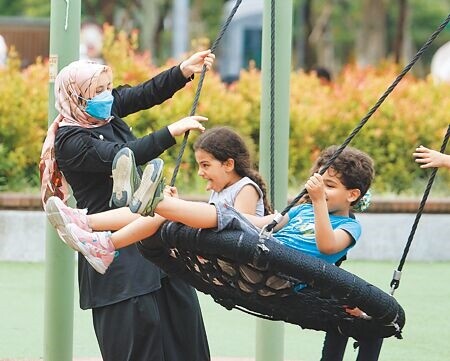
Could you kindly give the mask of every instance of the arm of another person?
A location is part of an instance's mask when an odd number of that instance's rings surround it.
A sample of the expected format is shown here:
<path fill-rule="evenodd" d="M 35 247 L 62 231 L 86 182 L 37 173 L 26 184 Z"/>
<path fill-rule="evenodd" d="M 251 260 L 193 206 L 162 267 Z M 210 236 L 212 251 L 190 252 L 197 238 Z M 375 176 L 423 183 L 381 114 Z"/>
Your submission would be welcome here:
<path fill-rule="evenodd" d="M 450 169 L 450 155 L 444 154 L 434 150 L 425 147 L 421 145 L 416 150 L 412 155 L 416 158 L 415 161 L 420 164 L 420 168 L 443 167 Z"/>
<path fill-rule="evenodd" d="M 315 224 L 315 235 L 317 247 L 321 253 L 328 254 L 338 253 L 352 244 L 352 238 L 349 233 L 341 229 L 333 230 L 330 220 L 325 191 L 325 188 L 321 174 L 315 173 L 308 181 L 305 186 L 313 205 Z"/>
<path fill-rule="evenodd" d="M 63 171 L 69 169 L 84 172 L 100 173 L 111 172 L 112 163 L 115 156 L 120 149 L 124 147 L 128 147 L 134 152 L 137 164 L 141 165 L 158 156 L 168 148 L 175 144 L 175 140 L 170 133 L 167 127 L 147 135 L 141 138 L 125 142 L 121 142 L 105 139 L 106 137 L 101 137 L 93 130 L 76 127 L 64 127 L 59 130 L 56 140 L 56 155 L 58 163 Z"/>
<path fill-rule="evenodd" d="M 280 213 L 275 213 L 277 214 L 272 214 L 261 217 L 253 215 L 254 214 L 243 214 L 253 225 L 261 229 L 272 222 L 275 218 L 276 216 L 281 217 L 278 221 L 277 225 L 273 228 L 274 233 L 275 232 L 277 231 L 287 224 L 289 220 L 289 216 L 287 215 L 281 216 Z"/>
<path fill-rule="evenodd" d="M 130 114 L 149 108 L 162 103 L 173 96 L 176 92 L 184 87 L 186 83 L 193 79 L 193 74 L 201 72 L 203 65 L 206 65 L 207 69 L 211 69 L 214 59 L 214 55 L 208 50 L 196 53 L 184 61 L 180 64 L 162 72 L 151 79 L 136 86 L 131 87 L 127 85 L 118 87 L 113 90 L 114 100 L 113 109 L 113 113 L 121 117 L 125 117 Z"/>
<path fill-rule="evenodd" d="M 208 119 L 200 116 L 190 116 L 182 119 L 169 125 L 159 130 L 137 139 L 130 140 L 126 142 L 120 142 L 109 139 L 106 135 L 107 131 L 103 134 L 97 134 L 97 131 L 78 127 L 62 127 L 58 133 L 57 139 L 58 149 L 57 159 L 65 164 L 72 169 L 76 169 L 80 171 L 99 172 L 110 171 L 114 157 L 121 148 L 126 147 L 130 148 L 134 154 L 137 165 L 143 165 L 162 154 L 167 149 L 176 143 L 175 137 L 183 134 L 188 130 L 196 130 L 203 132 L 206 128 L 200 123 Z"/>
<path fill-rule="evenodd" d="M 162 154 L 167 149 L 176 143 L 174 138 L 184 134 L 189 130 L 204 132 L 205 128 L 202 123 L 208 120 L 206 117 L 196 115 L 183 118 L 157 131 L 136 140 L 127 142 L 127 146 L 134 152 L 135 160 L 138 165 L 142 165 Z"/>

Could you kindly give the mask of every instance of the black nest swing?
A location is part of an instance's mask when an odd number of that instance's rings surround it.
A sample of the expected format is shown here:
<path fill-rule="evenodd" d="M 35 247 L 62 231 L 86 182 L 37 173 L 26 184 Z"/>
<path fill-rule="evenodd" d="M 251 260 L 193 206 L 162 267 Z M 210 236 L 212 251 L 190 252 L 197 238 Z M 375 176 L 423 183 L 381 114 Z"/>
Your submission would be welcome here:
<path fill-rule="evenodd" d="M 170 275 L 179 277 L 203 293 L 211 295 L 215 301 L 228 309 L 237 308 L 258 316 L 272 320 L 280 320 L 299 325 L 303 328 L 327 331 L 335 330 L 359 340 L 369 337 L 389 337 L 393 335 L 401 338 L 401 330 L 405 322 L 405 313 L 394 298 L 360 278 L 334 265 L 303 253 L 286 247 L 270 236 L 261 238 L 258 231 L 250 232 L 241 230 L 238 222 L 232 222 L 228 229 L 218 231 L 214 229 L 195 229 L 176 222 L 166 222 L 154 236 L 137 244 L 143 255 Z M 354 317 L 345 312 L 345 306 L 359 308 L 371 316 L 371 320 Z M 236 219 L 242 218 L 236 211 Z"/>
<path fill-rule="evenodd" d="M 303 328 L 327 331 L 334 330 L 357 339 L 376 337 L 386 338 L 394 335 L 401 339 L 401 331 L 405 323 L 405 313 L 394 297 L 356 276 L 336 266 L 281 245 L 270 233 L 276 224 L 272 222 L 261 236 L 258 230 L 244 232 L 239 226 L 239 222 L 232 222 L 228 229 L 219 231 L 212 229 L 196 229 L 174 222 L 165 222 L 154 236 L 137 244 L 143 256 L 156 264 L 169 275 L 179 277 L 200 291 L 212 296 L 216 302 L 228 309 L 236 308 L 262 318 L 280 320 L 299 325 Z M 438 35 L 450 21 L 450 14 L 422 47 L 411 61 L 403 70 L 322 169 L 322 175 L 351 141 Z M 391 283 L 392 293 L 398 286 L 402 267 L 436 173 L 436 168 L 431 176 L 414 223 L 403 257 Z M 211 49 L 214 51 L 242 0 L 238 0 Z M 171 183 L 174 184 L 189 133 L 187 131 L 181 146 Z M 195 113 L 206 69 L 204 66 L 199 82 L 190 115 Z M 345 307 L 358 307 L 370 317 L 360 318 L 351 316 L 345 311 Z M 282 215 L 286 214 L 306 193 L 305 189 L 283 210 Z M 271 107 L 273 110 L 273 81 L 271 81 Z M 444 150 L 450 133 L 450 125 L 443 146 Z M 271 58 L 275 56 L 272 35 Z M 243 218 L 236 212 L 236 219 Z"/>

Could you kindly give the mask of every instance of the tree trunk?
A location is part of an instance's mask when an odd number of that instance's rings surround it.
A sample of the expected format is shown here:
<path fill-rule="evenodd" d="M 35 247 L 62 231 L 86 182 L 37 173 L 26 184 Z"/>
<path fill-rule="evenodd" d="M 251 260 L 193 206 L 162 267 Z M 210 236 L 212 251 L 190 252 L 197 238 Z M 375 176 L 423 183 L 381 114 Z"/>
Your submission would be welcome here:
<path fill-rule="evenodd" d="M 303 49 L 302 49 L 304 56 L 303 55 L 305 69 L 309 70 L 314 66 L 316 61 L 316 57 L 314 52 L 314 48 L 310 44 L 309 38 L 312 32 L 313 27 L 312 24 L 312 0 L 305 0 L 302 11 L 303 15 L 302 24 L 304 30 L 303 33 L 304 38 L 303 45 Z"/>
<path fill-rule="evenodd" d="M 166 0 L 154 0 L 150 1 L 142 1 L 141 4 L 140 12 L 135 15 L 139 23 L 141 31 L 140 34 L 140 45 L 143 50 L 149 50 L 154 60 L 157 56 L 156 52 L 157 50 L 157 45 L 155 40 L 157 32 L 161 25 L 161 11 L 163 7 Z"/>
<path fill-rule="evenodd" d="M 399 0 L 398 5 L 399 6 L 398 15 L 396 34 L 395 42 L 394 47 L 394 58 L 396 63 L 399 64 L 403 57 L 404 44 L 405 38 L 405 33 L 406 29 L 405 27 L 406 23 L 407 9 L 408 3 L 407 5 L 407 0 Z"/>
<path fill-rule="evenodd" d="M 401 38 L 401 42 L 399 39 L 397 42 L 395 57 L 396 62 L 402 65 L 404 65 L 410 61 L 414 55 L 417 49 L 414 48 L 411 32 L 411 8 L 407 0 L 402 0 L 401 8 L 398 10 L 400 11 L 399 18 L 401 15 L 402 20 L 399 19 L 398 32 L 402 33 L 401 37 L 397 35 L 397 38 Z M 416 75 L 423 76 L 425 75 L 424 70 L 423 60 L 419 60 L 416 65 L 413 69 L 413 71 Z M 403 28 L 400 31 L 400 25 Z"/>
<path fill-rule="evenodd" d="M 114 2 L 113 2 L 109 0 L 102 0 L 100 6 L 102 10 L 101 10 L 105 20 L 107 23 L 112 24 L 114 19 L 114 14 L 115 6 Z"/>
<path fill-rule="evenodd" d="M 330 21 L 333 9 L 333 2 L 327 2 L 324 6 L 319 17 L 318 18 L 315 23 L 309 38 L 310 43 L 314 46 L 317 59 L 315 66 L 325 67 L 331 72 L 333 73 L 335 69 L 335 62 L 334 49 L 333 34 L 332 36 Z"/>
<path fill-rule="evenodd" d="M 361 66 L 374 65 L 378 64 L 386 55 L 386 8 L 383 0 L 364 0 L 363 9 L 363 20 L 357 37 L 356 54 L 357 63 Z"/>

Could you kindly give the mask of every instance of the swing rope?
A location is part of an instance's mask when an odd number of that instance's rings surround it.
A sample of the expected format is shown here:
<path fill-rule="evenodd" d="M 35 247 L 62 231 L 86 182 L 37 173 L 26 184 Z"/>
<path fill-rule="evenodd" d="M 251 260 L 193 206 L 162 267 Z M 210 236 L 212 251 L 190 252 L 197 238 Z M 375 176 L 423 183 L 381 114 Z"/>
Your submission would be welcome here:
<path fill-rule="evenodd" d="M 223 37 L 228 27 L 240 5 L 242 2 L 242 0 L 237 0 L 225 23 L 223 25 L 220 31 L 211 48 L 211 53 L 214 53 L 219 43 Z M 175 182 L 181 163 L 182 159 L 189 135 L 190 131 L 189 130 L 185 132 L 183 140 L 176 160 L 176 164 L 173 173 L 170 183 L 171 186 L 174 186 Z M 194 99 L 189 116 L 193 116 L 195 114 L 198 104 L 206 72 L 206 65 L 203 65 Z"/>
<path fill-rule="evenodd" d="M 445 28 L 450 21 L 450 13 L 447 17 L 443 22 L 433 33 L 409 63 L 397 77 L 366 115 L 362 119 L 343 143 L 338 148 L 329 160 L 319 172 L 322 176 L 336 159 L 359 132 L 392 91 L 409 71 L 435 39 Z M 264 227 L 263 232 L 270 233 L 280 220 L 292 207 L 296 205 L 301 198 L 306 195 L 307 191 L 304 187 L 303 189 L 281 213 L 269 224 Z"/>
<path fill-rule="evenodd" d="M 275 209 L 275 161 L 274 157 L 275 151 L 275 140 L 274 142 L 275 132 L 275 49 L 276 42 L 275 35 L 275 0 L 271 0 L 271 31 L 270 54 L 271 63 L 270 72 L 270 200 L 272 209 Z"/>
<path fill-rule="evenodd" d="M 434 181 L 438 168 L 433 168 L 431 173 L 417 213 L 413 224 L 402 256 L 398 268 L 394 271 L 393 278 L 390 284 L 391 288 L 391 295 L 393 295 L 395 291 L 399 286 L 400 282 L 401 274 L 407 256 L 413 239 L 419 222 L 422 215 L 423 211 Z M 440 153 L 444 153 L 450 136 L 450 123 L 440 149 Z"/>

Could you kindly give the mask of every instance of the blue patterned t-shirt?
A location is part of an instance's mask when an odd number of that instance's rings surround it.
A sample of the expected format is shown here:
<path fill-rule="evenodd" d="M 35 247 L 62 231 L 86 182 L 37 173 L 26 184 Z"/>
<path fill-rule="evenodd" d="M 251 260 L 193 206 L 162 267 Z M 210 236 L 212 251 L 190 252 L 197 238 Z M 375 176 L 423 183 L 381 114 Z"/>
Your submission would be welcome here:
<path fill-rule="evenodd" d="M 323 260 L 330 263 L 335 263 L 352 248 L 361 235 L 361 227 L 359 222 L 355 219 L 345 216 L 329 215 L 331 224 L 333 230 L 338 229 L 344 229 L 353 239 L 352 245 L 343 250 L 334 254 L 323 254 L 318 250 L 315 237 L 315 225 L 313 208 L 311 204 L 306 203 L 292 208 L 288 213 L 289 221 L 284 227 L 274 234 L 275 238 L 287 246 Z"/>

